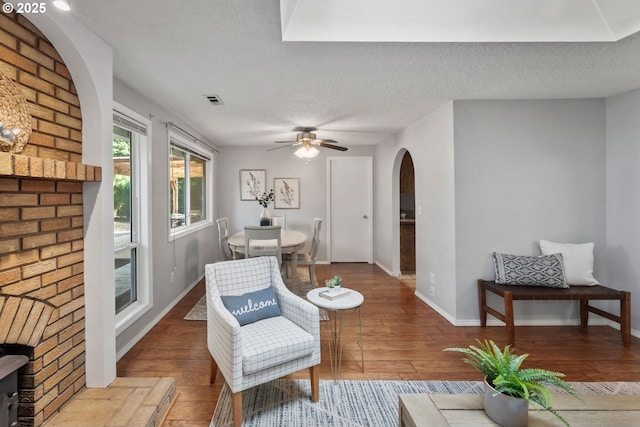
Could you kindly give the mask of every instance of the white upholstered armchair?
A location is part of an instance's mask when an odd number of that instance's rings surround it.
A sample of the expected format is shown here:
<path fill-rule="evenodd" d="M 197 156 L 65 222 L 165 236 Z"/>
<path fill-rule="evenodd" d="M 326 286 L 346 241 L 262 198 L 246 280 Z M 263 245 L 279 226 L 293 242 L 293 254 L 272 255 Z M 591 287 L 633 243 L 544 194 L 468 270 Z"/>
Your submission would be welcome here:
<path fill-rule="evenodd" d="M 215 382 L 218 368 L 232 391 L 232 401 L 234 426 L 239 427 L 242 423 L 242 391 L 249 388 L 306 368 L 310 369 L 312 400 L 317 402 L 319 398 L 320 328 L 318 308 L 289 291 L 283 283 L 276 257 L 259 257 L 211 264 L 205 266 L 207 302 L 207 332 L 208 348 L 212 358 L 211 383 Z M 270 286 L 275 293 L 280 314 L 259 320 L 252 319 L 241 327 L 241 323 L 248 320 L 241 315 L 255 315 L 251 307 L 257 307 L 258 297 L 234 310 L 229 300 L 248 293 L 270 292 Z"/>

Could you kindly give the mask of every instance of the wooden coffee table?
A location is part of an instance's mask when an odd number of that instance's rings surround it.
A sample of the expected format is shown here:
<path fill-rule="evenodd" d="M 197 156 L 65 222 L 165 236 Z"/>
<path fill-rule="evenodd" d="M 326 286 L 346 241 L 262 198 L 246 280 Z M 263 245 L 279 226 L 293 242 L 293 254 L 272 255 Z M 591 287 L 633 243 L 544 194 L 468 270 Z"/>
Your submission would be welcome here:
<path fill-rule="evenodd" d="M 400 394 L 399 399 L 399 427 L 418 427 L 422 426 L 437 427 L 459 427 L 498 426 L 484 414 L 483 394 Z M 640 426 L 640 395 L 582 395 L 582 401 L 568 395 L 554 395 L 552 400 L 554 408 L 573 426 L 588 427 L 597 427 L 608 426 L 625 427 Z M 540 427 L 565 426 L 554 415 L 531 404 L 529 410 L 529 427 Z"/>

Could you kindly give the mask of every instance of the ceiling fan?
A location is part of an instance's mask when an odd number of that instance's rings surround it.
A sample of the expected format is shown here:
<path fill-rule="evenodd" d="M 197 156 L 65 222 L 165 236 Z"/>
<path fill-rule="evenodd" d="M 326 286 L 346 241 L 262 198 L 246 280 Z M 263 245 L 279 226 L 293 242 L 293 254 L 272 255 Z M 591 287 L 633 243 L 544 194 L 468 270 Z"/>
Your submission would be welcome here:
<path fill-rule="evenodd" d="M 296 141 L 274 141 L 275 143 L 282 144 L 289 144 L 289 146 L 297 146 L 299 147 L 294 154 L 299 157 L 307 160 L 316 156 L 319 152 L 318 147 L 327 148 L 340 151 L 347 151 L 349 148 L 335 145 L 339 142 L 331 139 L 317 139 L 315 133 L 312 133 L 318 129 L 311 127 L 306 127 L 304 128 L 296 128 L 295 131 L 300 131 L 296 137 Z M 285 148 L 285 146 L 269 149 L 268 151 Z"/>

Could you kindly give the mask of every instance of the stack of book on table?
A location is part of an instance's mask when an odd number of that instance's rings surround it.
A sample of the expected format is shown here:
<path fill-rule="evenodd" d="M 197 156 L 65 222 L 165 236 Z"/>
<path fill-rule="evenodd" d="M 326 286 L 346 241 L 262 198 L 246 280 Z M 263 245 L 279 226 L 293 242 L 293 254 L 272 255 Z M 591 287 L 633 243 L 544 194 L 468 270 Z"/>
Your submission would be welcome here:
<path fill-rule="evenodd" d="M 322 291 L 318 294 L 322 297 L 330 300 L 334 300 L 345 296 L 349 294 L 350 294 L 350 290 L 346 289 L 332 290 L 327 289 L 327 290 Z"/>

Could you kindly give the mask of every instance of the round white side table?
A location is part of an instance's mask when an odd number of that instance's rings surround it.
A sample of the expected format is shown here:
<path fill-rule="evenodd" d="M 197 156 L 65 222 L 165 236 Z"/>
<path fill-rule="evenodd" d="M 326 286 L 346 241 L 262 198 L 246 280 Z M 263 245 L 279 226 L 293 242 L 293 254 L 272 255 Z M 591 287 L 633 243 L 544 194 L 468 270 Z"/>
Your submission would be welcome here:
<path fill-rule="evenodd" d="M 328 311 L 330 331 L 329 350 L 332 375 L 335 382 L 338 380 L 340 374 L 342 355 L 342 345 L 343 315 L 346 310 L 357 309 L 359 316 L 360 338 L 359 347 L 360 345 L 362 373 L 364 370 L 364 362 L 361 307 L 364 301 L 364 296 L 357 291 L 343 287 L 341 291 L 348 291 L 348 294 L 332 300 L 321 296 L 321 292 L 326 292 L 328 288 L 323 287 L 310 290 L 307 294 L 307 299 L 313 304 Z"/>

